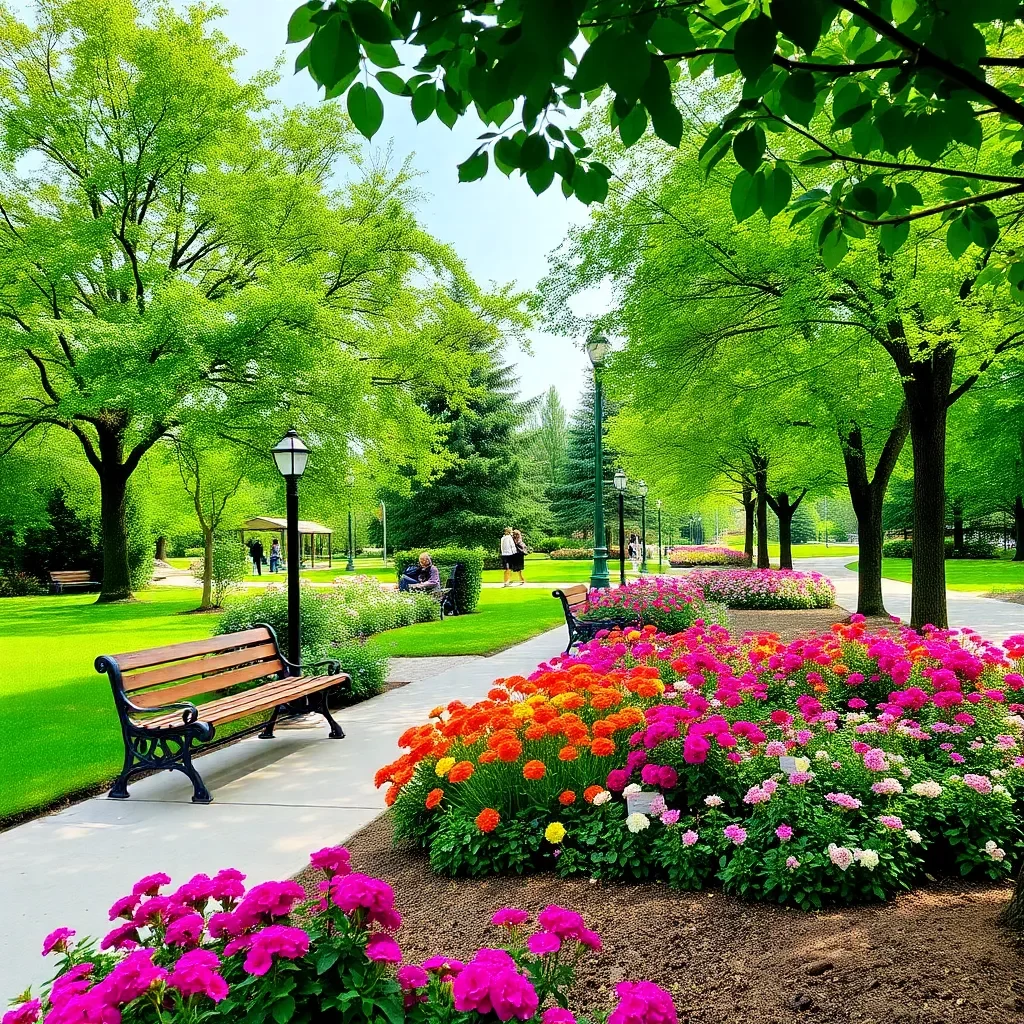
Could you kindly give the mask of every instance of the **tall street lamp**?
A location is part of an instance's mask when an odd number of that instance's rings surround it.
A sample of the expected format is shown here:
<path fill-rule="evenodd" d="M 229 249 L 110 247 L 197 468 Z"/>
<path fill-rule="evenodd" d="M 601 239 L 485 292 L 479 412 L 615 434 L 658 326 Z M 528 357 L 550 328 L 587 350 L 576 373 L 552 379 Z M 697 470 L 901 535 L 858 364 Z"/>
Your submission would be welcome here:
<path fill-rule="evenodd" d="M 641 479 L 638 483 L 637 489 L 641 499 L 641 564 L 640 568 L 641 574 L 647 573 L 646 552 L 646 496 L 648 492 L 648 488 L 644 480 Z"/>
<path fill-rule="evenodd" d="M 305 470 L 310 452 L 294 429 L 290 429 L 273 450 L 274 460 L 286 483 L 286 506 L 287 540 L 286 545 L 288 600 L 288 658 L 297 665 L 301 662 L 300 619 L 300 586 L 299 582 L 300 546 L 297 484 Z M 295 668 L 297 674 L 301 669 Z"/>
<path fill-rule="evenodd" d="M 663 562 L 662 527 L 662 499 L 657 499 L 656 503 L 657 515 L 658 547 L 658 561 L 659 571 L 661 571 Z"/>
<path fill-rule="evenodd" d="M 348 487 L 348 558 L 346 570 L 350 572 L 355 572 L 354 551 L 354 530 L 353 521 L 352 498 L 353 488 L 355 481 L 355 475 L 350 471 L 346 476 L 345 481 Z"/>
<path fill-rule="evenodd" d="M 625 585 L 626 581 L 625 568 L 625 543 L 624 520 L 624 495 L 627 485 L 627 477 L 623 469 L 617 469 L 614 476 L 613 482 L 618 495 L 618 513 L 620 561 L 620 585 Z"/>
<path fill-rule="evenodd" d="M 595 335 L 589 339 L 586 346 L 587 352 L 594 369 L 595 390 L 594 413 L 594 507 L 593 511 L 594 533 L 593 563 L 590 584 L 592 589 L 608 589 L 610 583 L 604 521 L 603 494 L 603 401 L 601 370 L 611 347 L 606 338 Z"/>

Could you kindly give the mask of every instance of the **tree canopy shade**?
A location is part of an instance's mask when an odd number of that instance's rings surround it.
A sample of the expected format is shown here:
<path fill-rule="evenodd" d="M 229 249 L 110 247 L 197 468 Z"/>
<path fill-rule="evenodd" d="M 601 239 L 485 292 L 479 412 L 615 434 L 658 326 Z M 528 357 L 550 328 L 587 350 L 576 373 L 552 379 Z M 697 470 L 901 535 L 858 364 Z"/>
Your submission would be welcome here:
<path fill-rule="evenodd" d="M 143 18 L 133 3 L 41 0 L 32 27 L 5 13 L 0 25 L 0 345 L 6 372 L 0 387 L 0 454 L 41 431 L 68 430 L 100 478 L 104 600 L 131 596 L 125 537 L 126 496 L 129 479 L 155 443 L 185 429 L 264 452 L 292 424 L 317 451 L 348 454 L 351 441 L 388 446 L 390 462 L 429 472 L 441 432 L 410 395 L 435 388 L 458 396 L 474 363 L 468 339 L 493 328 L 511 302 L 481 296 L 451 252 L 420 229 L 410 208 L 406 175 L 371 166 L 343 193 L 327 185 L 335 161 L 356 152 L 350 125 L 336 106 L 281 111 L 263 93 L 274 77 L 260 74 L 243 85 L 232 72 L 237 52 L 212 25 L 216 11 L 196 5 L 180 16 L 164 6 Z M 443 286 L 456 280 L 465 298 L 455 311 Z"/>
<path fill-rule="evenodd" d="M 790 164 L 774 155 L 771 135 L 792 132 L 807 143 L 797 163 L 830 165 L 834 181 L 819 193 L 802 197 L 799 216 L 824 211 L 814 226 L 822 250 L 835 253 L 841 239 L 877 227 L 890 251 L 906 241 L 908 223 L 925 217 L 944 224 L 951 248 L 990 247 L 998 237 L 1001 218 L 1015 215 L 1024 193 L 1024 101 L 1020 0 L 489 0 L 456 4 L 447 0 L 309 0 L 294 12 L 288 26 L 288 41 L 307 42 L 296 60 L 331 97 L 347 94 L 348 112 L 367 138 L 380 128 L 384 111 L 377 87 L 408 99 L 417 122 L 435 116 L 450 127 L 472 107 L 494 130 L 481 135 L 479 147 L 458 167 L 461 181 L 483 178 L 492 163 L 504 174 L 518 168 L 537 193 L 561 178 L 563 191 L 587 203 L 604 200 L 610 174 L 581 133 L 555 124 L 553 115 L 593 102 L 607 85 L 614 95 L 610 120 L 627 146 L 651 130 L 670 146 L 678 146 L 684 130 L 676 82 L 684 70 L 693 79 L 705 73 L 742 82 L 742 100 L 719 112 L 702 154 L 711 166 L 731 150 L 742 167 L 736 176 L 766 209 L 787 206 L 795 179 Z M 997 151 L 997 164 L 964 170 L 952 156 Z M 1024 261 L 998 267 L 1024 298 Z M 934 177 L 941 194 L 921 196 L 921 177 Z M 408 51 L 419 56 L 411 75 L 398 74 Z M 399 55 L 392 44 L 399 40 L 412 45 Z M 817 113 L 828 123 L 810 128 Z"/>

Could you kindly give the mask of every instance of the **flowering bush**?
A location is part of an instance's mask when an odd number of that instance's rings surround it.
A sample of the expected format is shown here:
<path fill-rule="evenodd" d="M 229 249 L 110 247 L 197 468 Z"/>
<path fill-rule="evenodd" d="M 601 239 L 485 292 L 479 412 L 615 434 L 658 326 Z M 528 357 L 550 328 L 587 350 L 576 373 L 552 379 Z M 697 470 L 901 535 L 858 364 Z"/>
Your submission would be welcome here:
<path fill-rule="evenodd" d="M 59 958 L 57 976 L 40 998 L 32 999 L 27 991 L 19 1005 L 2 1016 L 2 1024 L 109 1024 L 197 1024 L 202 1021 L 286 1024 L 329 1017 L 352 1024 L 471 1024 L 476 1021 L 534 1021 L 543 1024 L 576 1024 L 564 995 L 574 982 L 576 965 L 584 954 L 601 950 L 601 939 L 576 912 L 552 905 L 539 912 L 534 930 L 527 912 L 506 906 L 492 916 L 500 948 L 481 948 L 466 963 L 442 954 L 406 965 L 396 935 L 403 917 L 394 907 L 394 892 L 386 882 L 351 870 L 349 852 L 342 846 L 315 851 L 310 862 L 320 874 L 319 895 L 311 900 L 295 881 L 261 883 L 245 891 L 243 874 L 235 869 L 197 875 L 170 893 L 170 878 L 161 872 L 144 877 L 109 909 L 114 928 L 99 942 L 74 941 L 75 931 L 61 927 L 45 938 L 42 953 Z M 676 1024 L 676 1013 L 669 993 L 648 982 L 621 982 L 617 1008 L 596 1018 L 609 1024 Z"/>
<path fill-rule="evenodd" d="M 499 679 L 485 700 L 469 706 L 457 701 L 433 710 L 429 723 L 408 730 L 399 740 L 406 752 L 376 775 L 395 811 L 396 832 L 427 847 L 435 870 L 459 875 L 552 868 L 562 874 L 621 879 L 663 878 L 681 888 L 701 888 L 716 879 L 740 895 L 810 907 L 884 897 L 911 886 L 927 872 L 1005 877 L 1021 849 L 1018 799 L 1024 779 L 1024 703 L 1014 702 L 1023 685 L 1024 635 L 995 648 L 971 631 L 890 629 L 869 633 L 856 615 L 850 624 L 785 645 L 773 634 L 748 634 L 737 641 L 722 627 L 697 624 L 675 635 L 644 630 L 616 631 L 541 666 L 529 677 Z"/>
<path fill-rule="evenodd" d="M 674 633 L 684 630 L 699 620 L 709 623 L 725 623 L 725 608 L 705 602 L 702 590 L 689 579 L 653 576 L 641 578 L 614 589 L 589 591 L 586 611 L 579 617 L 586 620 L 633 620 L 642 625 L 652 625 L 665 632 Z"/>
<path fill-rule="evenodd" d="M 729 608 L 744 609 L 792 609 L 831 608 L 835 601 L 835 588 L 828 578 L 818 573 L 787 570 L 753 569 L 722 571 L 695 571 L 687 577 L 691 585 L 701 588 L 706 599 L 725 603 Z"/>
<path fill-rule="evenodd" d="M 668 552 L 669 564 L 674 567 L 684 567 L 716 565 L 750 566 L 750 559 L 744 552 L 725 547 L 710 546 L 684 545 L 670 548 Z"/>
<path fill-rule="evenodd" d="M 593 551 L 589 548 L 558 548 L 550 552 L 549 557 L 555 560 L 578 560 L 582 559 L 589 560 L 593 558 Z"/>

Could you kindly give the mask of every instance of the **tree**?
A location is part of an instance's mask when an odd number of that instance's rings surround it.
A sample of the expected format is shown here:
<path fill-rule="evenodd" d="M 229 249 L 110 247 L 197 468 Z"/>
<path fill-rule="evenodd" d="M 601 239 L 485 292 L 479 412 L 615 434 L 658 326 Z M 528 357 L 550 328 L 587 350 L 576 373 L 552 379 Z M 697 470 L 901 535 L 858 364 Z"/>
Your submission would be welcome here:
<path fill-rule="evenodd" d="M 556 485 L 561 479 L 566 459 L 568 432 L 567 416 L 556 387 L 551 387 L 541 400 L 538 411 L 538 428 L 534 438 L 543 467 L 543 477 L 547 488 Z"/>
<path fill-rule="evenodd" d="M 347 94 L 348 110 L 362 133 L 371 138 L 383 121 L 383 104 L 359 66 L 385 68 L 374 73 L 381 88 L 408 99 L 418 122 L 434 115 L 450 127 L 472 107 L 496 131 L 484 133 L 476 150 L 459 167 L 460 181 L 477 180 L 494 164 L 503 174 L 518 169 L 538 194 L 561 177 L 563 191 L 587 203 L 605 200 L 610 174 L 581 133 L 554 125 L 553 116 L 595 101 L 607 85 L 615 97 L 608 114 L 624 145 L 632 145 L 648 131 L 675 148 L 683 137 L 685 98 L 675 84 L 685 69 L 693 79 L 708 71 L 743 88 L 740 102 L 719 106 L 703 154 L 711 165 L 732 150 L 741 166 L 733 178 L 755 207 L 785 207 L 794 181 L 791 165 L 767 145 L 766 132 L 790 134 L 813 147 L 799 158 L 803 165 L 829 165 L 835 184 L 808 201 L 827 215 L 825 231 L 814 225 L 825 261 L 841 258 L 848 239 L 860 237 L 865 226 L 878 230 L 890 251 L 907 240 L 909 223 L 926 218 L 934 228 L 943 222 L 951 249 L 991 248 L 999 234 L 998 211 L 1016 212 L 1024 187 L 1020 156 L 1024 139 L 1024 108 L 1013 72 L 1024 67 L 1019 0 L 772 0 L 770 6 L 702 0 L 684 3 L 643 0 L 502 0 L 456 5 L 430 0 L 307 0 L 289 20 L 288 40 L 306 43 L 296 61 L 330 97 Z M 967 173 L 946 158 L 961 149 L 1000 154 L 999 168 L 984 159 Z M 951 175 L 942 198 L 925 200 L 916 187 L 922 177 Z M 1014 258 L 997 268 L 1024 297 L 1024 266 Z M 405 79 L 393 71 L 408 53 L 418 53 L 414 74 Z M 827 111 L 827 130 L 811 130 L 811 120 Z M 399 58 L 391 41 L 409 43 Z M 993 119 L 1002 131 L 985 131 Z"/>
<path fill-rule="evenodd" d="M 126 528 L 128 482 L 151 447 L 200 415 L 220 418 L 223 435 L 261 436 L 294 423 L 326 450 L 345 450 L 350 439 L 386 424 L 430 454 L 437 438 L 426 418 L 409 399 L 412 381 L 460 391 L 467 363 L 458 343 L 430 330 L 424 308 L 434 302 L 429 284 L 437 275 L 466 276 L 449 251 L 421 231 L 409 209 L 407 175 L 369 166 L 363 178 L 341 194 L 328 184 L 336 159 L 354 150 L 348 126 L 336 107 L 272 112 L 264 93 L 273 76 L 237 82 L 231 66 L 238 52 L 211 25 L 216 9 L 193 6 L 181 17 L 164 6 L 145 21 L 134 3 L 41 0 L 34 28 L 7 16 L 0 27 L 0 65 L 4 81 L 0 120 L 7 156 L 0 178 L 0 347 L 8 371 L 0 390 L 0 454 L 42 429 L 58 428 L 76 438 L 100 482 L 104 601 L 131 597 Z"/>

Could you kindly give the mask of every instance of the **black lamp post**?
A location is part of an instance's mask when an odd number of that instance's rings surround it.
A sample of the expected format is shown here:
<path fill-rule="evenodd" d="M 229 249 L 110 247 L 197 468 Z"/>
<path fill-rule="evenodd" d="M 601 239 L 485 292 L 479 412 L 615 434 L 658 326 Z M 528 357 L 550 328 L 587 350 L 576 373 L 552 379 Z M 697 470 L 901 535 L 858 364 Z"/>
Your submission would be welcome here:
<path fill-rule="evenodd" d="M 625 543 L 624 520 L 624 495 L 627 485 L 627 477 L 623 469 L 617 469 L 614 476 L 613 482 L 618 495 L 618 512 L 620 560 L 620 585 L 625 585 L 626 581 L 625 568 Z"/>
<path fill-rule="evenodd" d="M 307 465 L 309 451 L 294 429 L 290 429 L 273 450 L 274 460 L 286 483 L 287 563 L 288 609 L 288 658 L 297 665 L 301 663 L 299 566 L 301 557 L 300 546 L 297 484 Z M 302 670 L 294 669 L 296 673 Z"/>
<path fill-rule="evenodd" d="M 348 488 L 348 558 L 346 570 L 350 572 L 355 572 L 354 551 L 354 532 L 352 502 L 353 489 L 355 481 L 355 475 L 350 471 L 346 476 L 345 480 Z"/>
<path fill-rule="evenodd" d="M 641 574 L 646 574 L 647 570 L 646 555 L 646 496 L 648 492 L 648 488 L 644 480 L 641 479 L 638 483 L 637 489 L 641 499 L 641 563 L 640 568 Z"/>
<path fill-rule="evenodd" d="M 659 571 L 661 571 L 663 563 L 662 525 L 662 500 L 657 498 L 656 505 L 657 512 L 658 550 L 658 561 Z"/>
<path fill-rule="evenodd" d="M 610 343 L 604 337 L 595 336 L 587 341 L 587 352 L 594 369 L 595 391 L 594 414 L 595 461 L 594 476 L 594 543 L 592 572 L 589 586 L 593 589 L 605 589 L 610 586 L 604 520 L 603 492 L 603 400 L 601 370 L 610 349 Z"/>

